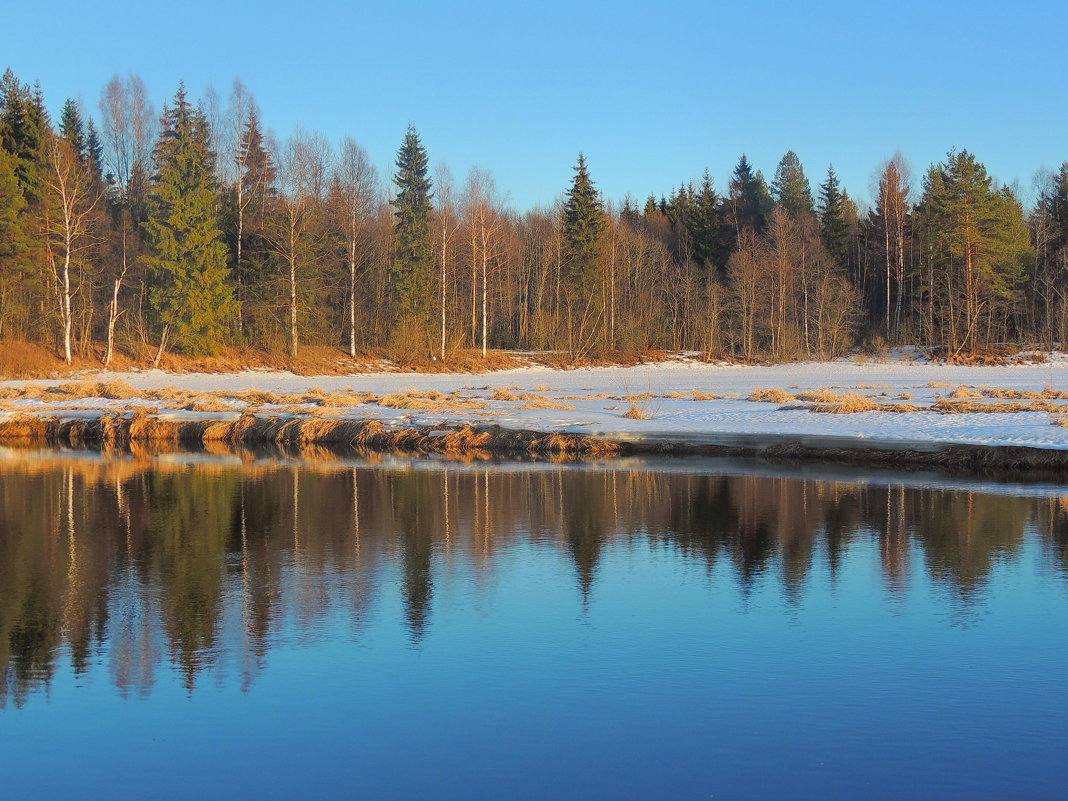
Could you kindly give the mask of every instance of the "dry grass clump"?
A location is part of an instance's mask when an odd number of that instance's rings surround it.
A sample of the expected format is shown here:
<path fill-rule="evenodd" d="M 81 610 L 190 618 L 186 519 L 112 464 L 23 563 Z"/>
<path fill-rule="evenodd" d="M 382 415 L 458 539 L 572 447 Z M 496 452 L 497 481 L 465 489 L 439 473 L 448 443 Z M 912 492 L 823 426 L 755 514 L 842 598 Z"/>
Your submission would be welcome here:
<path fill-rule="evenodd" d="M 831 404 L 839 402 L 843 396 L 839 396 L 828 388 L 822 388 L 817 390 L 804 391 L 797 394 L 795 399 L 808 402 L 826 404 Z"/>
<path fill-rule="evenodd" d="M 1056 405 L 1044 400 L 1033 400 L 1029 402 L 1001 403 L 986 403 L 964 400 L 952 400 L 944 398 L 934 403 L 930 409 L 945 414 L 994 413 L 1043 412 L 1056 412 L 1063 411 L 1065 407 Z"/>
<path fill-rule="evenodd" d="M 796 396 L 778 388 L 770 389 L 758 389 L 748 396 L 747 400 L 757 402 L 764 402 L 782 404 L 798 399 L 801 396 Z"/>
<path fill-rule="evenodd" d="M 950 393 L 948 397 L 955 399 L 959 399 L 978 398 L 983 397 L 983 393 L 962 386 Z"/>
<path fill-rule="evenodd" d="M 218 393 L 220 397 L 243 401 L 253 406 L 269 405 L 281 405 L 287 402 L 286 398 L 276 393 L 263 390 L 253 389 L 231 392 L 222 392 Z"/>
<path fill-rule="evenodd" d="M 928 388 L 951 388 L 953 385 L 949 383 L 937 381 L 933 379 L 930 379 L 925 386 Z"/>
<path fill-rule="evenodd" d="M 199 399 L 188 403 L 181 407 L 183 409 L 187 411 L 202 412 L 231 412 L 235 411 L 235 407 L 223 401 L 213 398 L 211 399 Z"/>
<path fill-rule="evenodd" d="M 705 401 L 721 399 L 723 396 L 712 393 L 704 392 L 696 389 L 692 389 L 690 395 L 692 400 L 697 401 Z"/>
<path fill-rule="evenodd" d="M 493 400 L 498 401 L 519 401 L 521 398 L 505 388 L 499 388 L 489 397 Z"/>
<path fill-rule="evenodd" d="M 854 387 L 857 389 L 869 389 L 867 390 L 875 389 L 884 390 L 889 388 L 888 385 L 882 384 L 859 383 Z"/>
<path fill-rule="evenodd" d="M 621 416 L 628 419 L 641 420 L 651 419 L 652 415 L 645 409 L 644 409 L 636 403 L 632 402 L 628 409 Z"/>
<path fill-rule="evenodd" d="M 854 393 L 847 393 L 838 397 L 832 402 L 821 402 L 814 405 L 811 410 L 821 413 L 848 414 L 880 410 L 881 405 L 870 398 Z"/>
<path fill-rule="evenodd" d="M 524 403 L 514 408 L 522 410 L 525 409 L 545 409 L 568 410 L 574 410 L 578 408 L 573 405 L 550 399 L 549 398 L 537 397 L 537 399 Z"/>
<path fill-rule="evenodd" d="M 1049 385 L 1040 392 L 1031 390 L 1004 389 L 987 387 L 980 387 L 982 396 L 990 398 L 1016 400 L 1039 400 L 1068 399 L 1068 392 L 1057 390 Z"/>
<path fill-rule="evenodd" d="M 595 400 L 614 399 L 621 400 L 622 398 L 610 395 L 607 393 L 599 393 L 601 394 L 581 395 L 575 395 L 561 396 L 560 400 Z"/>
<path fill-rule="evenodd" d="M 449 399 L 449 397 L 437 391 L 420 392 L 415 390 L 409 390 L 403 393 L 397 393 L 381 397 L 378 401 L 378 405 L 398 409 L 428 410 L 449 409 L 485 409 L 489 404 L 483 401 Z"/>

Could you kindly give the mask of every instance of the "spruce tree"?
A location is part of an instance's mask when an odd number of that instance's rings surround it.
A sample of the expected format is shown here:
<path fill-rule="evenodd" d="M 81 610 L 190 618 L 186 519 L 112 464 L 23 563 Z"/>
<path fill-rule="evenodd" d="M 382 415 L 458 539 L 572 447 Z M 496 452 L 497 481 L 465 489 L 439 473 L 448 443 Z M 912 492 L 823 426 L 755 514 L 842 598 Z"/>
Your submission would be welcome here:
<path fill-rule="evenodd" d="M 8 260 L 19 255 L 27 246 L 22 216 L 26 203 L 24 196 L 20 188 L 16 172 L 17 159 L 0 146 L 0 278 L 6 272 L 5 268 Z"/>
<path fill-rule="evenodd" d="M 710 271 L 719 267 L 722 261 L 720 249 L 722 240 L 722 212 L 720 199 L 713 187 L 712 179 L 706 169 L 700 188 L 693 198 L 691 213 L 691 234 L 693 245 L 693 258 L 701 266 Z"/>
<path fill-rule="evenodd" d="M 813 201 L 810 185 L 797 154 L 790 149 L 782 158 L 777 168 L 772 188 L 775 198 L 786 210 L 795 219 L 806 213 L 811 213 L 813 209 Z"/>
<path fill-rule="evenodd" d="M 742 154 L 729 183 L 729 201 L 735 229 L 735 239 L 739 239 L 743 231 L 748 228 L 759 234 L 766 229 L 773 202 L 766 183 L 760 171 L 754 172 L 745 154 Z"/>
<path fill-rule="evenodd" d="M 599 193 L 596 189 L 589 174 L 584 156 L 580 153 L 571 186 L 568 191 L 561 218 L 565 277 L 569 292 L 569 298 L 578 305 L 585 306 L 599 286 L 601 277 L 603 241 L 607 226 L 606 214 Z"/>
<path fill-rule="evenodd" d="M 43 192 L 43 177 L 45 170 L 45 141 L 50 129 L 50 123 L 40 92 L 31 90 L 29 86 L 19 82 L 9 68 L 0 79 L 0 145 L 16 158 L 16 174 L 25 199 L 31 208 L 35 208 L 41 203 Z"/>
<path fill-rule="evenodd" d="M 78 159 L 84 163 L 87 159 L 86 134 L 81 115 L 76 103 L 73 99 L 68 99 L 63 106 L 60 119 L 60 134 L 67 140 Z"/>
<path fill-rule="evenodd" d="M 432 276 L 433 256 L 431 229 L 432 207 L 431 181 L 428 175 L 428 156 L 414 127 L 409 126 L 396 160 L 396 172 L 392 180 L 398 189 L 392 203 L 394 210 L 394 258 L 391 267 L 391 287 L 395 312 L 399 320 L 429 326 L 433 286 Z"/>
<path fill-rule="evenodd" d="M 820 186 L 819 194 L 820 198 L 819 216 L 821 236 L 827 250 L 840 270 L 845 271 L 848 265 L 849 245 L 849 226 L 845 217 L 844 196 L 840 188 L 840 181 L 831 165 L 828 169 L 827 178 Z"/>
<path fill-rule="evenodd" d="M 144 225 L 151 252 L 145 260 L 150 269 L 150 304 L 162 329 L 161 340 L 164 345 L 169 341 L 191 355 L 217 354 L 228 335 L 237 312 L 237 304 L 229 279 L 227 253 L 217 217 L 218 199 L 214 182 L 214 156 L 210 149 L 208 126 L 204 116 L 188 103 L 184 86 L 180 86 L 172 106 L 164 109 L 162 130 L 155 154 L 156 172 L 150 186 L 148 218 Z"/>

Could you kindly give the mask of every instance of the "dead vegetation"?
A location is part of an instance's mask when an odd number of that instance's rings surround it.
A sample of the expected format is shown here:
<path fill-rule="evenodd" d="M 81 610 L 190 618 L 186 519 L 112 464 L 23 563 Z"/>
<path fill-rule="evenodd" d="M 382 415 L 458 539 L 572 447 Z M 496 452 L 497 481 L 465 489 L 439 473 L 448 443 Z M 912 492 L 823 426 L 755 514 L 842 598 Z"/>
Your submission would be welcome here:
<path fill-rule="evenodd" d="M 624 418 L 636 420 L 642 420 L 651 419 L 652 415 L 649 411 L 643 408 L 633 401 L 626 411 L 622 415 Z"/>
<path fill-rule="evenodd" d="M 952 400 L 945 397 L 935 402 L 929 409 L 945 414 L 1000 413 L 1038 412 L 1060 412 L 1065 410 L 1065 406 L 1051 403 L 1045 400 L 1032 400 L 1028 402 L 1000 403 L 986 403 L 977 401 L 961 400 Z"/>
<path fill-rule="evenodd" d="M 758 389 L 748 396 L 747 400 L 755 402 L 761 402 L 781 404 L 795 400 L 798 397 L 779 388 L 774 388 L 770 389 Z"/>
<path fill-rule="evenodd" d="M 381 421 L 341 419 L 311 416 L 260 416 L 246 412 L 231 420 L 187 420 L 161 417 L 156 410 L 142 408 L 131 414 L 110 414 L 92 418 L 64 419 L 53 416 L 14 414 L 0 420 L 0 440 L 34 440 L 73 446 L 91 443 L 104 446 L 126 446 L 138 442 L 204 444 L 212 443 L 243 444 L 271 443 L 281 445 L 331 444 L 382 451 L 395 450 L 426 453 L 461 453 L 472 450 L 582 456 L 604 456 L 617 454 L 621 447 L 618 443 L 572 434 L 504 430 L 496 426 L 484 427 L 445 425 L 426 427 L 387 428 Z"/>

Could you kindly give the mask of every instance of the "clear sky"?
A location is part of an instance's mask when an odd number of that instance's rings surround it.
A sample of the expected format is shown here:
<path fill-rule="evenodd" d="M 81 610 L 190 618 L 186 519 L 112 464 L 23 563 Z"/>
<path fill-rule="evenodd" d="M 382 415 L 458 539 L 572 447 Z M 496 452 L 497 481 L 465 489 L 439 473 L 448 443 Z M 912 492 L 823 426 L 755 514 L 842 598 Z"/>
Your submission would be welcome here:
<path fill-rule="evenodd" d="M 445 2 L 308 0 L 279 2 L 61 2 L 48 4 L 18 3 L 6 9 L 0 33 L 0 69 L 9 65 L 23 81 L 39 80 L 54 114 L 67 96 L 79 97 L 94 115 L 101 88 L 114 73 L 136 72 L 146 81 L 158 108 L 183 78 L 194 97 L 211 84 L 225 97 L 234 77 L 240 77 L 259 101 L 266 125 L 284 138 L 297 126 L 359 140 L 386 174 L 409 121 L 418 128 L 433 164 L 446 163 L 459 181 L 473 164 L 489 170 L 517 208 L 550 203 L 566 189 L 578 151 L 585 151 L 596 185 L 610 198 L 659 196 L 708 169 L 721 190 L 742 151 L 770 178 L 785 150 L 796 150 L 815 188 L 832 162 L 852 195 L 865 201 L 875 169 L 898 149 L 911 162 L 916 186 L 926 168 L 953 147 L 970 149 L 1002 183 L 1017 183 L 1028 201 L 1035 171 L 1068 161 L 1067 2 L 1054 0 L 1031 2 L 746 2 Z"/>

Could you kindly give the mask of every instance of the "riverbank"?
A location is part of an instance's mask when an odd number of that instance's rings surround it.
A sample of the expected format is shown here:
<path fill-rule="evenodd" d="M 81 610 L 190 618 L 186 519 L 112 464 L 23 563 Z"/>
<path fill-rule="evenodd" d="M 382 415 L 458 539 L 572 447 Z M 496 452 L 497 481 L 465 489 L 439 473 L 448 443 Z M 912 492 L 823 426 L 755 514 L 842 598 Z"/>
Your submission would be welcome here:
<path fill-rule="evenodd" d="M 173 374 L 162 371 L 84 374 L 79 381 L 0 381 L 0 440 L 31 439 L 58 444 L 100 443 L 106 446 L 151 441 L 318 444 L 437 453 L 485 452 L 575 456 L 645 453 L 702 453 L 892 465 L 1068 469 L 1068 359 L 1052 353 L 1044 363 L 994 366 L 957 366 L 901 358 L 878 361 L 850 360 L 765 366 L 711 365 L 694 360 L 673 360 L 647 365 L 570 370 L 530 367 L 480 374 L 367 374 L 304 376 L 278 371 Z"/>

